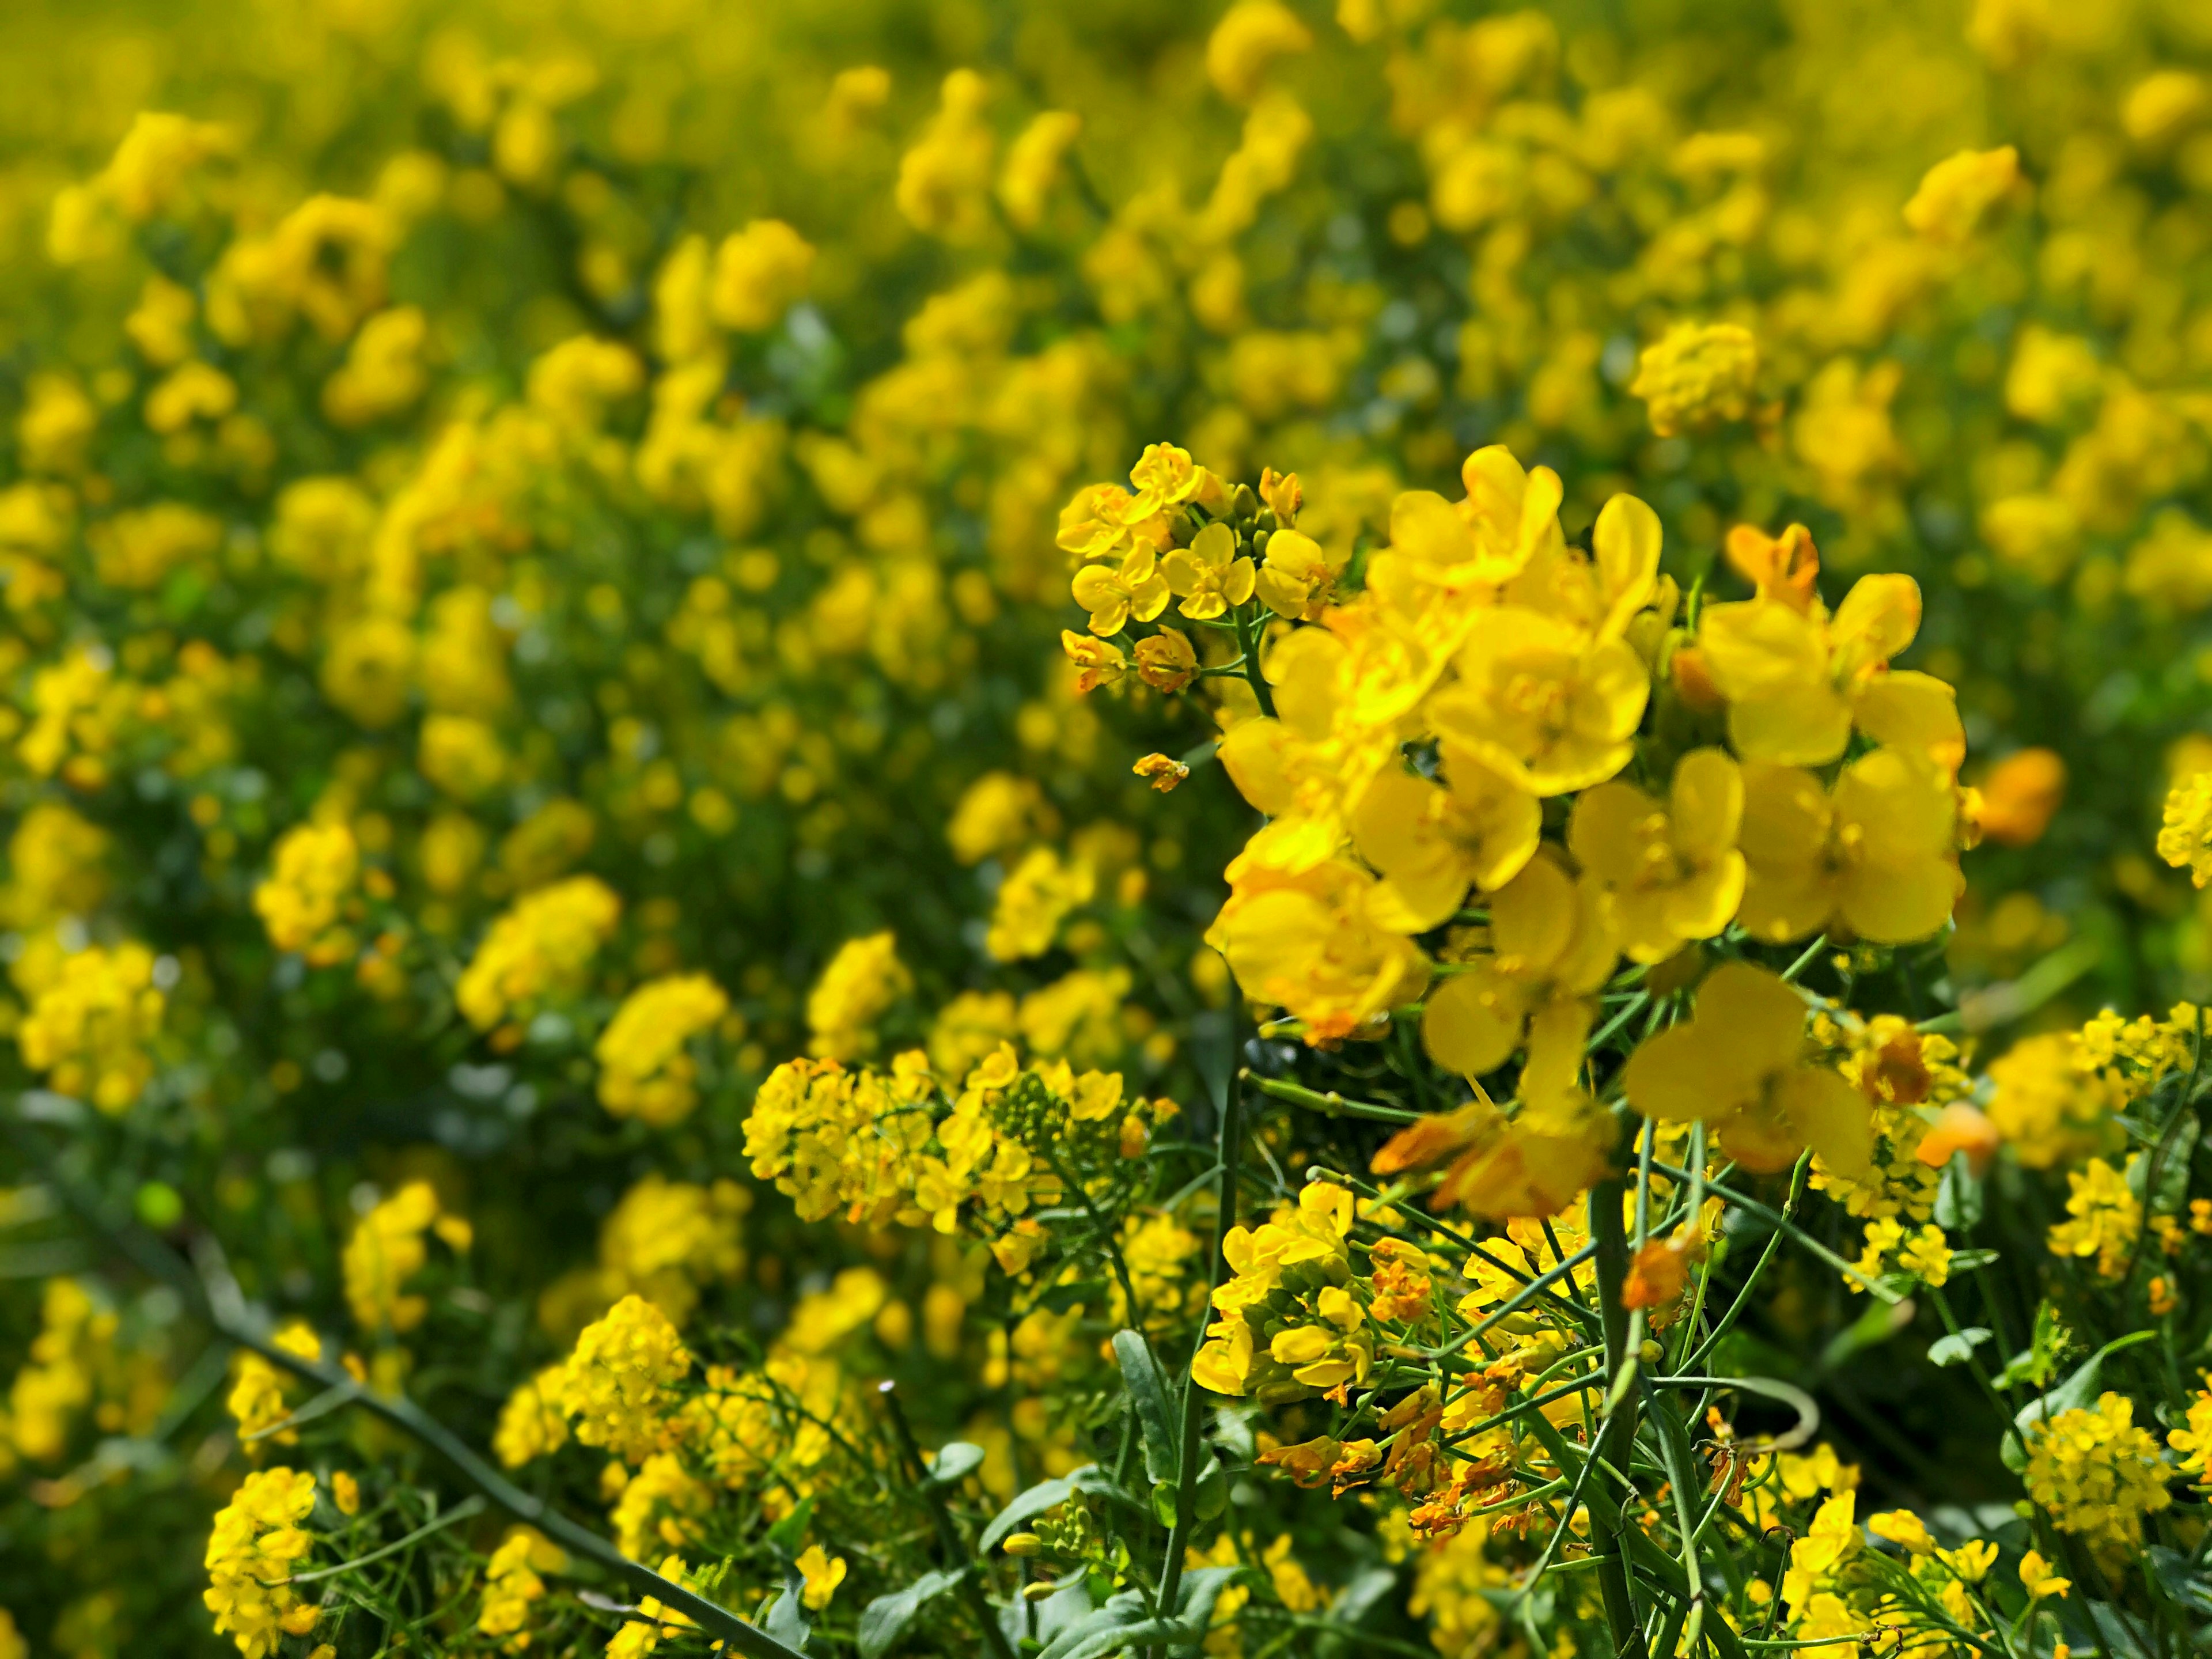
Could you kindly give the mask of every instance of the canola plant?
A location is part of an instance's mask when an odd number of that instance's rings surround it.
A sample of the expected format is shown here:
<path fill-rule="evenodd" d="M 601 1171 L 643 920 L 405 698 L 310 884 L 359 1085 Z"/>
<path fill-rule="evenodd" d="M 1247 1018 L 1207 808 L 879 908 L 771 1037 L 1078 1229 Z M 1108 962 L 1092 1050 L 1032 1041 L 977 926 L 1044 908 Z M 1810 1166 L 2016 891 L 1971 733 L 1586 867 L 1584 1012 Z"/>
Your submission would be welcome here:
<path fill-rule="evenodd" d="M 2212 1155 L 2203 1002 L 2212 985 L 2212 14 L 2185 0 L 1230 3 L 320 0 L 187 8 L 39 3 L 0 19 L 14 88 L 0 129 L 0 1656 L 806 1656 L 2177 1659 L 2212 1642 Z"/>

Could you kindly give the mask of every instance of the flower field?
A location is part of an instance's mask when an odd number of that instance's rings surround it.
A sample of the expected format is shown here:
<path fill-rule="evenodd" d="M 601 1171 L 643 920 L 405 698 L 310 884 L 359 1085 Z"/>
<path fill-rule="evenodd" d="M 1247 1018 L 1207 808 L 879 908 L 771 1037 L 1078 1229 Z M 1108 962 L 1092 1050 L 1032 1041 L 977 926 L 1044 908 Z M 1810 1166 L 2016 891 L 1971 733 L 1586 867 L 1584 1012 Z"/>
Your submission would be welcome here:
<path fill-rule="evenodd" d="M 0 1656 L 1232 1659 L 2185 1659 L 2212 1639 L 2212 14 L 2195 0 L 1221 0 L 252 1 L 26 0 L 1 16 L 0 771 Z"/>

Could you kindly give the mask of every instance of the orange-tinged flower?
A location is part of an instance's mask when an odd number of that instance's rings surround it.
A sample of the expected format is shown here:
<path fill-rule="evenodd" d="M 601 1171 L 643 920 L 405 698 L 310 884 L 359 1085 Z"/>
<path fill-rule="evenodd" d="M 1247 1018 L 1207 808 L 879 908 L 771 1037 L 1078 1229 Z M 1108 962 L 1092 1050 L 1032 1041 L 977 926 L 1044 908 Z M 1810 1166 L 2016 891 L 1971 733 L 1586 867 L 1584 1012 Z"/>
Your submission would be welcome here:
<path fill-rule="evenodd" d="M 1745 861 L 1736 845 L 1743 813 L 1743 781 L 1737 762 L 1718 749 L 1705 747 L 1680 760 L 1664 805 L 1632 785 L 1613 780 L 1578 795 L 1569 823 L 1568 845 L 1584 869 L 1604 885 L 1621 949 L 1634 961 L 1649 963 L 1663 960 L 1686 941 L 1712 938 L 1723 930 L 1741 902 L 1745 884 Z"/>
<path fill-rule="evenodd" d="M 1438 1065 L 1470 1077 L 1493 1072 L 1526 1042 L 1528 1051 L 1519 1091 L 1525 1103 L 1551 1102 L 1573 1092 L 1593 1012 L 1587 998 L 1609 977 L 1618 957 L 1605 917 L 1600 890 L 1589 881 L 1577 882 L 1556 854 L 1546 848 L 1492 898 L 1491 952 L 1439 987 L 1426 1000 L 1422 1028 L 1424 1046 Z"/>
<path fill-rule="evenodd" d="M 1079 695 L 1085 695 L 1102 685 L 1115 684 L 1127 672 L 1127 661 L 1119 648 L 1108 641 L 1064 630 L 1061 636 L 1064 651 L 1079 669 L 1076 689 Z"/>
<path fill-rule="evenodd" d="M 1519 873 L 1537 849 L 1542 814 L 1537 799 L 1470 751 L 1449 744 L 1445 744 L 1443 783 L 1432 782 L 1400 767 L 1388 767 L 1372 781 L 1352 816 L 1351 828 L 1357 849 L 1384 878 L 1370 906 L 1376 922 L 1396 933 L 1420 933 L 1439 925 L 1455 913 L 1470 884 L 1492 891 Z"/>
<path fill-rule="evenodd" d="M 1326 1485 L 1342 1450 L 1342 1442 L 1324 1435 L 1307 1442 L 1276 1447 L 1261 1452 L 1255 1461 L 1260 1465 L 1279 1467 L 1301 1488 Z"/>
<path fill-rule="evenodd" d="M 1650 694 L 1649 675 L 1632 647 L 1619 638 L 1598 637 L 1547 613 L 1516 605 L 1477 611 L 1457 661 L 1462 678 L 1434 698 L 1429 708 L 1437 727 L 1540 797 L 1580 790 L 1613 776 L 1626 763 Z"/>
<path fill-rule="evenodd" d="M 1139 676 L 1146 684 L 1166 694 L 1180 691 L 1199 676 L 1199 665 L 1194 650 L 1188 636 L 1174 628 L 1162 627 L 1158 633 L 1138 642 L 1133 651 Z"/>
<path fill-rule="evenodd" d="M 1155 789 L 1162 793 L 1170 793 L 1189 775 L 1189 767 L 1161 752 L 1145 756 L 1134 763 L 1132 769 L 1134 775 L 1146 779 Z"/>
<path fill-rule="evenodd" d="M 1798 769 L 1752 764 L 1744 768 L 1745 802 L 1741 842 L 1748 874 L 1738 921 L 1753 935 L 1775 943 L 1805 937 L 1825 927 L 1838 927 L 1870 942 L 1895 944 L 1926 937 L 1944 926 L 1962 886 L 1954 851 L 1956 795 L 1942 774 L 1895 750 L 1880 749 L 1863 757 L 1844 770 L 1832 792 L 1823 792 L 1815 775 Z"/>
<path fill-rule="evenodd" d="M 2039 840 L 2064 799 L 2068 773 L 2063 760 L 2048 748 L 2033 747 L 2014 751 L 1996 763 L 1982 782 L 1977 821 L 1982 838 L 2003 846 L 2027 847 Z"/>
<path fill-rule="evenodd" d="M 1621 1287 L 1621 1305 L 1628 1310 L 1668 1308 L 1680 1299 L 1686 1283 L 1688 1271 L 1703 1243 L 1694 1226 L 1680 1236 L 1649 1241 L 1634 1256 Z"/>
<path fill-rule="evenodd" d="M 1182 602 L 1178 609 L 1184 617 L 1200 621 L 1220 617 L 1231 607 L 1247 603 L 1255 592 L 1255 573 L 1252 559 L 1238 554 L 1235 536 L 1226 525 L 1214 522 L 1200 532 L 1188 548 L 1174 550 L 1166 556 L 1163 566 L 1167 586 Z"/>
<path fill-rule="evenodd" d="M 1385 1176 L 1433 1164 L 1449 1156 L 1453 1161 L 1431 1197 L 1438 1206 L 1459 1206 L 1492 1220 L 1554 1216 L 1604 1173 L 1615 1133 L 1613 1119 L 1587 1096 L 1577 1091 L 1555 1096 L 1549 1103 L 1528 1104 L 1510 1120 L 1494 1106 L 1479 1101 L 1452 1113 L 1427 1117 L 1400 1132 L 1376 1153 L 1370 1166 L 1374 1173 Z"/>
<path fill-rule="evenodd" d="M 1693 1018 L 1651 1037 L 1630 1057 L 1625 1079 L 1630 1104 L 1646 1116 L 1668 1121 L 1704 1121 L 1714 1126 L 1729 1156 L 1755 1172 L 1771 1172 L 1786 1168 L 1809 1145 L 1837 1174 L 1855 1178 L 1868 1169 L 1874 1144 L 1871 1110 L 1864 1097 L 1832 1070 L 1807 1060 L 1806 1002 L 1775 974 L 1747 963 L 1729 961 L 1715 969 L 1699 990 Z"/>
<path fill-rule="evenodd" d="M 1792 522 L 1779 537 L 1770 537 L 1753 525 L 1741 524 L 1730 528 L 1723 547 L 1729 565 L 1756 587 L 1758 599 L 1779 602 L 1802 615 L 1807 614 L 1818 601 L 1817 580 L 1820 567 L 1818 550 L 1808 528 Z"/>
<path fill-rule="evenodd" d="M 1166 607 L 1170 596 L 1169 585 L 1158 571 L 1158 562 L 1151 550 L 1141 547 L 1131 550 L 1118 565 L 1089 564 L 1077 573 L 1072 583 L 1074 601 L 1091 613 L 1088 626 L 1093 635 L 1106 638 L 1120 633 L 1132 617 L 1139 622 L 1151 622 Z"/>
<path fill-rule="evenodd" d="M 1971 1170 L 1978 1179 L 2002 1144 L 2002 1138 L 1988 1116 L 1973 1106 L 1960 1100 L 1948 1103 L 1915 1150 L 1916 1159 L 1928 1167 L 1942 1168 L 1954 1153 L 1965 1152 Z"/>

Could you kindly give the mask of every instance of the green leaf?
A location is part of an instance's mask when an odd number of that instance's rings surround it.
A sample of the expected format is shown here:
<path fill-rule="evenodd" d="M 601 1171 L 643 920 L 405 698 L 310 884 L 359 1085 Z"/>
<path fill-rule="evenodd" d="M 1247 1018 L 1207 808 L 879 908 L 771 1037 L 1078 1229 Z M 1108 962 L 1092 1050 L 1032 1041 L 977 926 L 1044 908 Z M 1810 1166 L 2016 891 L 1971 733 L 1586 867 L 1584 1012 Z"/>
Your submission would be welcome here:
<path fill-rule="evenodd" d="M 1992 1339 L 1993 1333 L 1987 1328 L 1969 1327 L 1954 1334 L 1948 1334 L 1930 1345 L 1928 1352 L 1929 1362 L 1940 1368 L 1966 1363 L 1975 1347 Z"/>
<path fill-rule="evenodd" d="M 1212 1521 L 1224 1512 L 1227 1503 L 1227 1481 L 1224 1471 L 1218 1458 L 1205 1456 L 1194 1487 L 1194 1507 L 1197 1518 L 1201 1521 Z"/>
<path fill-rule="evenodd" d="M 1164 1620 L 1147 1613 L 1140 1595 L 1132 1591 L 1114 1595 L 1103 1606 L 1066 1626 L 1044 1648 L 1037 1659 L 1100 1659 L 1127 1648 L 1162 1645 L 1170 1648 L 1195 1646 L 1204 1638 L 1213 1607 L 1222 1589 L 1244 1569 L 1238 1567 L 1206 1567 L 1187 1572 L 1180 1585 L 1176 1617 Z"/>
<path fill-rule="evenodd" d="M 985 1460 L 984 1449 L 970 1442 L 952 1441 L 941 1447 L 930 1468 L 926 1484 L 931 1487 L 945 1488 L 954 1486 L 980 1468 Z"/>
<path fill-rule="evenodd" d="M 1182 1621 L 1203 1627 L 1209 1620 L 1220 1591 L 1245 1569 L 1237 1566 L 1198 1568 L 1187 1572 L 1181 1582 L 1177 1601 L 1177 1615 Z"/>
<path fill-rule="evenodd" d="M 1891 1339 L 1910 1324 L 1915 1310 L 1910 1301 L 1893 1303 L 1873 1300 L 1863 1314 L 1829 1342 L 1820 1358 L 1817 1370 L 1821 1375 L 1832 1371 L 1865 1351 Z"/>
<path fill-rule="evenodd" d="M 2169 1599 L 2193 1613 L 2212 1616 L 2212 1568 L 2199 1568 L 2189 1555 L 2155 1544 L 2148 1548 L 2148 1554 L 2157 1585 Z"/>
<path fill-rule="evenodd" d="M 1318 1659 L 1344 1659 L 1358 1652 L 1356 1630 L 1373 1612 L 1390 1601 L 1398 1585 L 1398 1575 L 1389 1568 L 1370 1566 L 1356 1574 L 1330 1604 L 1324 1615 L 1328 1623 L 1344 1627 L 1344 1632 L 1322 1635 L 1315 1646 Z"/>
<path fill-rule="evenodd" d="M 801 1601 L 803 1582 L 793 1574 L 787 1581 L 786 1586 L 761 1621 L 760 1628 L 768 1635 L 799 1651 L 805 1652 L 811 1628 Z"/>
<path fill-rule="evenodd" d="M 1970 1230 L 1982 1219 L 1984 1207 L 1983 1183 L 1973 1176 L 1965 1153 L 1954 1152 L 1944 1169 L 1933 1215 L 1937 1224 L 1949 1231 Z"/>
<path fill-rule="evenodd" d="M 2006 1466 L 2016 1474 L 2026 1469 L 2027 1459 L 2021 1443 L 2029 1437 L 2033 1428 L 2069 1410 L 2083 1408 L 2093 1403 L 2100 1389 L 2103 1363 L 2112 1355 L 2143 1342 L 2155 1340 L 2159 1333 L 2147 1328 L 2120 1336 L 2095 1352 L 2063 1382 L 2021 1409 L 2014 1420 L 2020 1437 L 2006 1437 L 2000 1449 Z"/>
<path fill-rule="evenodd" d="M 2165 1141 L 2165 1152 L 2158 1164 L 2158 1187 L 2155 1194 L 2148 1191 L 2151 1164 L 2158 1151 L 2156 1145 L 2130 1159 L 2126 1173 L 2127 1185 L 2151 1214 L 2172 1214 L 2185 1207 L 2190 1183 L 2191 1162 L 2199 1137 L 2200 1123 L 2195 1114 L 2185 1112 L 2160 1139 Z"/>
<path fill-rule="evenodd" d="M 1112 1344 L 1142 1435 L 1147 1474 L 1155 1483 L 1176 1483 L 1179 1476 L 1180 1449 L 1161 1370 L 1146 1340 L 1136 1331 L 1125 1329 L 1116 1334 Z"/>
<path fill-rule="evenodd" d="M 2031 1335 L 2031 1346 L 2013 1357 L 1995 1385 L 2001 1389 L 2009 1389 L 2025 1382 L 2039 1388 L 2047 1384 L 2071 1339 L 2059 1322 L 2055 1309 L 2047 1302 L 2039 1304 Z"/>
<path fill-rule="evenodd" d="M 792 1511 L 768 1530 L 766 1539 L 770 1547 L 787 1558 L 795 1556 L 811 1523 L 814 1505 L 810 1497 L 801 1501 Z"/>
<path fill-rule="evenodd" d="M 1992 1264 L 2001 1260 L 2001 1253 L 1993 1249 L 1967 1249 L 1953 1252 L 1949 1260 L 1950 1269 L 1954 1273 L 1971 1272 Z"/>
<path fill-rule="evenodd" d="M 1102 1304 L 1107 1297 L 1108 1282 L 1103 1277 L 1051 1286 L 1039 1299 L 1039 1304 L 1053 1313 L 1064 1314 L 1077 1304 Z"/>
<path fill-rule="evenodd" d="M 860 1659 L 881 1659 L 899 1640 L 925 1604 L 959 1583 L 963 1573 L 957 1570 L 931 1571 L 902 1589 L 873 1598 L 862 1611 L 858 1626 L 858 1648 Z"/>
<path fill-rule="evenodd" d="M 2150 1659 L 2162 1649 L 2154 1644 L 2137 1617 L 2112 1604 L 2091 1600 L 2085 1606 L 2108 1659 Z"/>

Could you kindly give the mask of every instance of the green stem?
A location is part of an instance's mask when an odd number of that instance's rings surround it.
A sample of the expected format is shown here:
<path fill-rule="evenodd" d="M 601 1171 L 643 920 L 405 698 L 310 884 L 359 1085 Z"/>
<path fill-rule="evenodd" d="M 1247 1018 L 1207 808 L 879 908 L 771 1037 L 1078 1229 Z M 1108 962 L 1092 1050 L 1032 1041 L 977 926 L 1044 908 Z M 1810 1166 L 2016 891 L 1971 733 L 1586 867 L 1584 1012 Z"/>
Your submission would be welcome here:
<path fill-rule="evenodd" d="M 1904 1300 L 1902 1294 L 1862 1274 L 1856 1267 L 1810 1237 L 1780 1213 L 1717 1182 L 1709 1182 L 1708 1189 L 1788 1233 L 1794 1241 L 1856 1285 L 1862 1291 L 1893 1307 Z M 1670 1177 L 1687 1182 L 1694 1178 L 1686 1171 L 1656 1160 L 1652 1167 Z"/>
<path fill-rule="evenodd" d="M 958 1570 L 963 1595 L 982 1629 L 987 1646 L 997 1659 L 1014 1659 L 1014 1654 L 976 1572 L 975 1564 L 956 1526 L 939 1487 L 931 1480 L 919 1446 L 897 1397 L 896 1384 L 887 1380 L 878 1387 L 902 1450 L 914 1474 L 916 1487 L 928 1510 L 948 1566 Z"/>
<path fill-rule="evenodd" d="M 1273 717 L 1276 712 L 1271 690 L 1261 670 L 1258 649 L 1251 620 L 1243 606 L 1232 611 L 1236 633 L 1243 656 L 1245 678 L 1251 687 L 1262 714 Z"/>
<path fill-rule="evenodd" d="M 1179 1473 L 1174 1522 L 1169 1533 L 1157 1607 L 1161 1619 L 1176 1618 L 1185 1554 L 1193 1525 L 1201 1436 L 1202 1390 L 1185 1367 Z M 1219 1178 L 1213 1245 L 1209 1261 L 1207 1310 L 1212 1309 L 1212 1292 L 1219 1287 L 1225 1263 L 1223 1243 L 1236 1221 L 1238 1195 L 1238 1164 L 1241 1149 L 1241 1087 L 1243 1073 L 1231 1079 L 1222 1098 L 1218 1141 Z M 1203 1346 L 1211 1324 L 1210 1313 L 1201 1317 L 1192 1359 Z"/>
<path fill-rule="evenodd" d="M 1589 1233 L 1595 1248 L 1599 1316 L 1607 1352 L 1607 1370 L 1615 1380 L 1616 1397 L 1607 1400 L 1608 1418 L 1593 1448 L 1592 1455 L 1625 1469 L 1635 1435 L 1637 1412 L 1632 1399 L 1617 1397 L 1621 1379 L 1629 1377 L 1637 1356 L 1627 1348 L 1630 1322 L 1620 1298 L 1628 1266 L 1628 1249 L 1623 1216 L 1624 1182 L 1616 1176 L 1599 1182 L 1587 1194 Z M 1605 1614 L 1616 1659 L 1648 1659 L 1641 1618 L 1634 1604 L 1621 1531 L 1626 1522 L 1616 1504 L 1590 1505 Z"/>
<path fill-rule="evenodd" d="M 1313 1109 L 1330 1116 L 1347 1115 L 1391 1123 L 1409 1124 L 1421 1121 L 1425 1115 L 1408 1109 L 1347 1099 L 1334 1091 L 1322 1093 L 1282 1079 L 1255 1077 L 1249 1068 L 1239 1071 L 1239 1079 L 1264 1095 Z"/>
<path fill-rule="evenodd" d="M 442 1516 L 433 1520 L 400 1539 L 366 1555 L 327 1567 L 291 1575 L 283 1582 L 295 1585 L 326 1578 L 380 1561 L 445 1528 L 481 1513 L 486 1506 L 482 1496 L 471 1496 Z"/>

